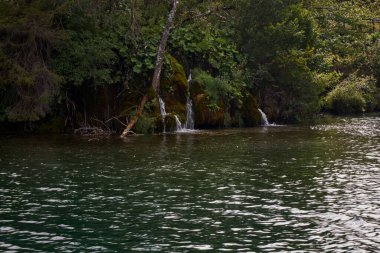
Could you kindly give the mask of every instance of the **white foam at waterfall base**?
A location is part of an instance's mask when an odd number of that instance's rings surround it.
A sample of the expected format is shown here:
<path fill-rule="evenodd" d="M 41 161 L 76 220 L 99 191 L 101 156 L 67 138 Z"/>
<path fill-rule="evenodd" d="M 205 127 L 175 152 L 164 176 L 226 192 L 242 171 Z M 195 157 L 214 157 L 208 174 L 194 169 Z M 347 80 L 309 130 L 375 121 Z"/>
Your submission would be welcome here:
<path fill-rule="evenodd" d="M 261 115 L 261 125 L 264 126 L 269 126 L 270 124 L 265 113 L 259 108 L 260 109 L 258 109 Z"/>
<path fill-rule="evenodd" d="M 186 124 L 182 124 L 178 116 L 176 115 L 174 115 L 174 117 L 176 121 L 176 132 L 179 133 L 192 133 L 197 131 L 197 130 L 186 128 Z"/>

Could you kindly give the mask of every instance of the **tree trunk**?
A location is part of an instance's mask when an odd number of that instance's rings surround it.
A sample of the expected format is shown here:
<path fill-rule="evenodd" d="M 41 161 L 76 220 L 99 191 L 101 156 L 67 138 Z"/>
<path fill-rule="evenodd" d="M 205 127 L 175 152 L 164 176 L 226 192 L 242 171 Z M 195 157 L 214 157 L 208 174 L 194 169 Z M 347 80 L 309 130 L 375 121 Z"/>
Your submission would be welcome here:
<path fill-rule="evenodd" d="M 149 95 L 145 94 L 142 99 L 138 108 L 135 116 L 133 116 L 133 117 L 121 135 L 122 138 L 128 137 L 127 136 L 130 132 L 131 134 L 131 130 L 137 122 L 142 113 L 146 102 L 147 102 L 148 96 Z"/>
<path fill-rule="evenodd" d="M 135 37 L 137 29 L 137 25 L 136 10 L 136 0 L 131 0 L 131 5 L 130 9 L 131 13 L 131 22 L 130 27 L 132 36 Z"/>
<path fill-rule="evenodd" d="M 172 8 L 169 14 L 165 29 L 162 35 L 160 44 L 158 49 L 156 61 L 155 68 L 152 81 L 152 86 L 155 92 L 158 93 L 160 82 L 160 77 L 162 69 L 164 58 L 164 56 L 170 31 L 173 25 L 175 15 L 179 1 L 180 0 L 172 0 Z"/>
<path fill-rule="evenodd" d="M 161 72 L 162 70 L 164 60 L 164 56 L 171 28 L 172 28 L 174 21 L 175 14 L 178 6 L 179 0 L 172 0 L 172 7 L 168 17 L 166 25 L 162 35 L 160 43 L 158 49 L 156 61 L 155 68 L 152 81 L 152 86 L 155 92 L 158 93 L 159 89 Z M 121 136 L 123 138 L 127 136 L 138 120 L 142 113 L 146 102 L 147 102 L 148 97 L 146 93 L 142 99 L 138 108 L 136 114 L 129 123 L 123 132 Z"/>

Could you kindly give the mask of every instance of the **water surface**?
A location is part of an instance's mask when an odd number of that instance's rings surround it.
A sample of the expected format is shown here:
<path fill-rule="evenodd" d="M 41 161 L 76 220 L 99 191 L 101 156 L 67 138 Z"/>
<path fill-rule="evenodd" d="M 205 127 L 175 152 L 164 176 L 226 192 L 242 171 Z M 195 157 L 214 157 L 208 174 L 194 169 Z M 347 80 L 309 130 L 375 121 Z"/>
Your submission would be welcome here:
<path fill-rule="evenodd" d="M 126 252 L 135 251 L 192 252 L 196 250 L 228 252 L 277 252 L 281 251 L 334 252 L 378 252 L 380 248 L 380 119 L 376 116 L 339 119 L 336 123 L 309 127 L 289 126 L 217 131 L 202 131 L 189 134 L 180 134 L 132 137 L 124 141 L 117 138 L 94 140 L 70 136 L 0 137 L 0 251 L 9 252 Z"/>

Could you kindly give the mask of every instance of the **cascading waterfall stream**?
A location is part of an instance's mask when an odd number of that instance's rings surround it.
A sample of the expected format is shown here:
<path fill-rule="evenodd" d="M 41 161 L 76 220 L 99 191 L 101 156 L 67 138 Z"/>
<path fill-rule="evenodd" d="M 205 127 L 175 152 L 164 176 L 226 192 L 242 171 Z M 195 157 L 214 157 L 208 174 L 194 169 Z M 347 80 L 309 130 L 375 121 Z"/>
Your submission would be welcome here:
<path fill-rule="evenodd" d="M 265 113 L 259 108 L 260 109 L 258 109 L 261 115 L 261 125 L 264 126 L 269 126 L 270 124 Z"/>
<path fill-rule="evenodd" d="M 194 115 L 192 105 L 192 101 L 190 97 L 190 91 L 188 91 L 187 98 L 187 103 L 186 107 L 187 109 L 186 116 L 186 120 L 185 124 L 182 125 L 181 121 L 177 115 L 173 115 L 175 119 L 176 123 L 176 132 L 187 132 L 193 130 L 194 130 Z M 165 103 L 162 98 L 158 95 L 159 104 L 160 108 L 160 112 L 162 117 L 163 127 L 163 131 L 165 134 L 166 130 L 165 118 L 168 114 L 165 108 Z M 191 73 L 188 78 L 189 87 L 192 81 Z"/>
<path fill-rule="evenodd" d="M 184 130 L 180 121 L 177 115 L 174 115 L 174 117 L 176 121 L 176 132 L 182 132 Z"/>
<path fill-rule="evenodd" d="M 191 74 L 189 74 L 188 81 L 189 86 L 189 90 L 187 95 L 186 114 L 186 120 L 185 124 L 182 125 L 178 117 L 178 116 L 175 115 L 176 125 L 176 132 L 187 132 L 193 130 L 194 130 L 194 115 L 193 110 L 192 101 L 190 97 L 190 86 L 192 82 L 192 78 Z"/>
<path fill-rule="evenodd" d="M 190 86 L 192 83 L 192 77 L 190 72 L 188 79 L 189 89 L 189 91 L 187 97 L 187 110 L 186 121 L 184 127 L 185 129 L 194 130 L 194 119 L 193 106 L 192 101 L 190 97 Z"/>
<path fill-rule="evenodd" d="M 161 118 L 162 116 L 163 127 L 163 131 L 165 134 L 166 130 L 165 118 L 167 114 L 166 112 L 165 105 L 165 104 L 161 97 L 158 95 L 159 104 L 160 108 Z"/>

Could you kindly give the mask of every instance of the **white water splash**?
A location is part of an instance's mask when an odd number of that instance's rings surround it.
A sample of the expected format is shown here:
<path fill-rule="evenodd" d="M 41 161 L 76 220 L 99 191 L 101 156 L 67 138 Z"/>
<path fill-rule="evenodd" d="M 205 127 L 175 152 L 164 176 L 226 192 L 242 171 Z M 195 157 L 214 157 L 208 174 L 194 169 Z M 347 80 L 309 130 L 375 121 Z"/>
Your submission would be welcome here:
<path fill-rule="evenodd" d="M 260 109 L 258 109 L 261 115 L 261 125 L 264 126 L 269 126 L 270 124 L 265 113 L 259 108 Z"/>
<path fill-rule="evenodd" d="M 182 132 L 183 130 L 183 128 L 181 123 L 177 115 L 174 115 L 174 117 L 176 121 L 176 132 Z"/>
<path fill-rule="evenodd" d="M 165 103 L 164 102 L 160 96 L 158 96 L 160 109 L 161 116 L 163 116 L 163 117 L 167 115 L 165 107 Z"/>

